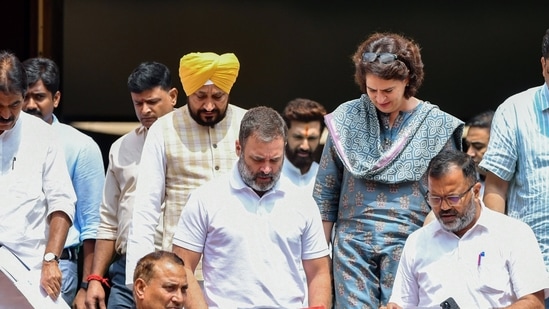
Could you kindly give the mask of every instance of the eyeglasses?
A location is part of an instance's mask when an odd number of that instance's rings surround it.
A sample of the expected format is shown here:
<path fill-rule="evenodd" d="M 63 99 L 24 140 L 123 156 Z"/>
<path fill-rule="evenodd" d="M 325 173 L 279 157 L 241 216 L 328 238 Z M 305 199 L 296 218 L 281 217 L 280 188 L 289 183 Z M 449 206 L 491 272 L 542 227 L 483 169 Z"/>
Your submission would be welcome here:
<path fill-rule="evenodd" d="M 367 63 L 375 62 L 378 58 L 380 63 L 385 64 L 391 63 L 397 60 L 398 56 L 396 54 L 388 53 L 380 53 L 366 52 L 362 54 L 362 62 Z"/>
<path fill-rule="evenodd" d="M 428 203 L 431 207 L 440 207 L 442 203 L 443 198 L 444 199 L 448 205 L 453 207 L 459 205 L 459 204 L 461 200 L 466 194 L 470 192 L 470 191 L 476 183 L 475 181 L 465 192 L 455 195 L 450 195 L 442 197 L 438 196 L 432 195 L 428 192 L 427 191 L 426 198 L 426 199 Z"/>

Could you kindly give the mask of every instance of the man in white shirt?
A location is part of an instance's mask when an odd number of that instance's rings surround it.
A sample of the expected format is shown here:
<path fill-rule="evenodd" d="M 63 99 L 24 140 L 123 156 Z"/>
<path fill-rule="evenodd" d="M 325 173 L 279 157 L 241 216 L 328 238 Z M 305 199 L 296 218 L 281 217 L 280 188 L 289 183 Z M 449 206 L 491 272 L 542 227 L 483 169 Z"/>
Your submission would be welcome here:
<path fill-rule="evenodd" d="M 315 160 L 315 155 L 320 145 L 321 137 L 324 127 L 324 116 L 326 112 L 325 108 L 320 104 L 312 100 L 301 98 L 296 98 L 288 103 L 282 112 L 282 116 L 285 121 L 288 128 L 288 140 L 285 149 L 285 163 L 283 166 L 282 174 L 287 177 L 297 186 L 307 188 L 308 192 L 312 192 L 318 168 L 318 164 Z"/>
<path fill-rule="evenodd" d="M 241 121 L 239 137 L 235 147 L 239 159 L 230 172 L 210 181 L 192 192 L 186 205 L 183 209 L 174 237 L 174 250 L 193 271 L 203 256 L 204 294 L 209 308 L 298 308 L 318 306 L 331 309 L 331 273 L 329 267 L 329 251 L 325 239 L 319 210 L 311 195 L 299 189 L 284 177 L 280 177 L 284 158 L 284 146 L 287 136 L 287 129 L 281 116 L 271 108 L 261 106 L 250 109 Z M 307 279 L 300 272 L 302 266 Z"/>
<path fill-rule="evenodd" d="M 433 210 L 437 220 L 415 231 L 407 238 L 399 264 L 387 309 L 412 308 L 434 308 L 454 301 L 462 308 L 526 308 L 545 308 L 544 301 L 549 291 L 549 279 L 537 240 L 531 228 L 523 222 L 487 208 L 479 198 L 480 184 L 477 179 L 475 163 L 471 157 L 459 150 L 444 150 L 431 160 L 428 169 L 428 192 L 425 198 Z"/>
<path fill-rule="evenodd" d="M 67 169 L 64 156 L 51 126 L 36 117 L 21 112 L 27 89 L 27 81 L 24 67 L 14 54 L 0 51 L 0 158 L 1 162 L 0 187 L 0 194 L 3 198 L 0 209 L 0 245 L 8 248 L 32 271 L 41 271 L 40 285 L 52 299 L 57 300 L 61 292 L 62 276 L 58 263 L 70 227 L 74 217 L 76 198 Z M 0 288 L 0 301 L 5 308 L 19 308 L 24 301 L 6 293 L 6 289 Z"/>

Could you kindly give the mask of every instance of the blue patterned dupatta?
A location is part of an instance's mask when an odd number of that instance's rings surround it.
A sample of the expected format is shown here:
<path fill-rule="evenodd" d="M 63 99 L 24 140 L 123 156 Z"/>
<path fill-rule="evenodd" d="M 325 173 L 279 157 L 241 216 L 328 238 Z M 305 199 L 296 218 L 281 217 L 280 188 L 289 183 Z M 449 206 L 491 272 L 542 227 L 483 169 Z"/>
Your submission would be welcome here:
<path fill-rule="evenodd" d="M 333 112 L 325 116 L 325 121 L 337 153 L 347 170 L 355 177 L 361 179 L 366 179 L 389 184 L 420 180 L 428 167 L 429 161 L 447 145 L 462 150 L 462 140 L 463 122 L 453 116 L 442 111 L 435 105 L 425 102 L 419 104 L 404 127 L 399 131 L 390 149 L 384 150 L 380 136 L 380 125 L 376 109 L 367 95 L 363 94 L 360 98 L 343 103 Z"/>

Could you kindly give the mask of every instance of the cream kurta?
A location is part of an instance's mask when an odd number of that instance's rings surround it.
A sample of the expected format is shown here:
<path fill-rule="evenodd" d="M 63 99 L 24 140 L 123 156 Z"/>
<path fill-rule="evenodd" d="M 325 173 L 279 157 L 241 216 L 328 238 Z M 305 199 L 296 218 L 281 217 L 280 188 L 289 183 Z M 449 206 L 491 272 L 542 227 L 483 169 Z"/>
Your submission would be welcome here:
<path fill-rule="evenodd" d="M 191 117 L 187 106 L 182 107 L 160 118 L 151 126 L 144 146 L 137 185 L 137 198 L 135 203 L 128 244 L 126 271 L 126 283 L 132 285 L 133 270 L 139 258 L 154 250 L 154 230 L 160 219 L 162 213 L 164 221 L 163 249 L 171 251 L 173 234 L 179 220 L 180 214 L 188 198 L 188 194 L 194 189 L 221 174 L 228 172 L 238 158 L 235 149 L 235 142 L 238 138 L 240 122 L 246 111 L 233 105 L 229 105 L 224 119 L 213 127 L 199 125 Z M 197 278 L 201 279 L 201 273 L 197 273 Z M 161 207 L 163 201 L 166 205 Z"/>

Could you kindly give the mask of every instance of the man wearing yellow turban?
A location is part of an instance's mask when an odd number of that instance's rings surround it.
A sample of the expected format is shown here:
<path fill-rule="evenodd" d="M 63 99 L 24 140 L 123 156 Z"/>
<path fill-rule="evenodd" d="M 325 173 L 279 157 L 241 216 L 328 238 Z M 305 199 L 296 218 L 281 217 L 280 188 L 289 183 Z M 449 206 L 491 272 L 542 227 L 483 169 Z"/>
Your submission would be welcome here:
<path fill-rule="evenodd" d="M 228 94 L 237 78 L 240 65 L 238 59 L 233 53 L 228 53 L 220 55 L 209 52 L 207 53 L 191 53 L 186 55 L 181 58 L 179 72 L 184 91 L 189 95 L 194 93 L 203 86 L 206 82 L 210 81 L 222 90 Z"/>
<path fill-rule="evenodd" d="M 191 191 L 219 175 L 229 171 L 238 158 L 235 148 L 241 120 L 246 110 L 229 103 L 229 93 L 237 78 L 240 65 L 236 55 L 229 53 L 219 55 L 211 52 L 196 52 L 184 55 L 180 60 L 180 76 L 183 88 L 187 96 L 187 104 L 160 118 L 150 127 L 142 152 L 136 189 L 136 201 L 134 205 L 133 218 L 130 228 L 127 251 L 126 276 L 126 284 L 131 287 L 134 269 L 139 258 L 155 250 L 154 242 L 155 228 L 163 221 L 162 249 L 171 251 L 173 235 L 183 208 Z M 201 265 L 195 274 L 198 280 L 202 281 Z"/>

